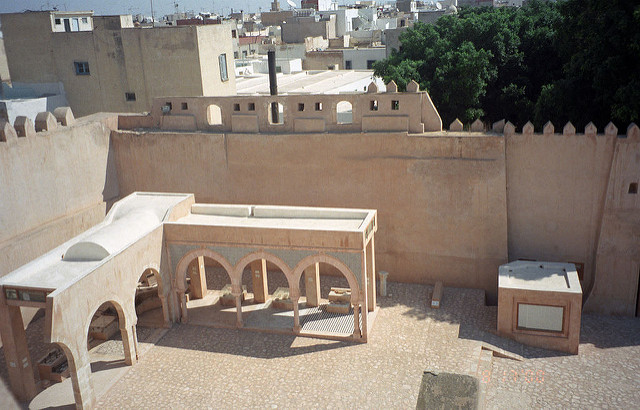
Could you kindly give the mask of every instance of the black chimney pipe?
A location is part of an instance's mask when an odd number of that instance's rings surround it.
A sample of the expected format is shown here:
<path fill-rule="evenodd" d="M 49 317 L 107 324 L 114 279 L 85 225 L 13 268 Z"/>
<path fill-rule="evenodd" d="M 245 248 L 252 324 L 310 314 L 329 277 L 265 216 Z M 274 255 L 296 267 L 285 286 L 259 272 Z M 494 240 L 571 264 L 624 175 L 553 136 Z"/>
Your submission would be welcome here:
<path fill-rule="evenodd" d="M 274 96 L 278 94 L 277 88 L 276 65 L 276 61 L 275 50 L 269 50 L 268 53 L 269 84 L 270 86 L 270 95 Z M 276 124 L 279 123 L 279 108 L 277 102 L 271 102 L 271 111 L 272 123 Z"/>

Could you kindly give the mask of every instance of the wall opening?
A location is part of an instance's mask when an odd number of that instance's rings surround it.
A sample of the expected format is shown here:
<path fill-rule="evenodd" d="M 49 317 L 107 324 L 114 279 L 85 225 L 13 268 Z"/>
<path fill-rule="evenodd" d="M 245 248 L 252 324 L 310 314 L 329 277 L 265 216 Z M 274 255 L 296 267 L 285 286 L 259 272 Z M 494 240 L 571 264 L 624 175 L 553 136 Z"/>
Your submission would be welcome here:
<path fill-rule="evenodd" d="M 300 277 L 300 323 L 303 331 L 313 331 L 337 333 L 351 335 L 354 331 L 354 308 L 351 303 L 351 289 L 345 276 L 334 266 L 325 263 L 311 264 Z"/>
<path fill-rule="evenodd" d="M 352 108 L 352 104 L 347 101 L 341 101 L 336 105 L 337 121 L 338 124 L 351 124 L 353 121 Z"/>
<path fill-rule="evenodd" d="M 107 369 L 113 366 L 114 362 L 123 362 L 125 358 L 123 342 L 119 324 L 121 319 L 115 305 L 111 302 L 104 302 L 97 310 L 93 316 L 89 328 L 87 338 L 87 349 L 89 353 L 92 373 Z"/>
<path fill-rule="evenodd" d="M 140 327 L 160 328 L 165 325 L 164 315 L 161 297 L 161 285 L 159 276 L 155 270 L 151 269 L 146 269 L 142 274 L 138 281 L 135 298 L 135 309 L 138 320 L 137 325 L 137 330 L 140 331 Z"/>
<path fill-rule="evenodd" d="M 208 106 L 207 111 L 207 118 L 208 124 L 212 126 L 215 125 L 221 125 L 223 124 L 222 119 L 222 112 L 220 107 L 214 104 L 212 104 Z"/>
<path fill-rule="evenodd" d="M 628 190 L 628 193 L 631 194 L 637 194 L 638 192 L 638 183 L 630 183 Z"/>
<path fill-rule="evenodd" d="M 636 317 L 640 317 L 640 268 L 638 272 L 637 290 L 636 309 Z"/>
<path fill-rule="evenodd" d="M 271 102 L 269 105 L 269 114 L 268 116 L 269 120 L 269 124 L 274 125 L 280 125 L 284 124 L 284 116 L 283 114 L 284 108 L 282 104 L 278 102 Z"/>

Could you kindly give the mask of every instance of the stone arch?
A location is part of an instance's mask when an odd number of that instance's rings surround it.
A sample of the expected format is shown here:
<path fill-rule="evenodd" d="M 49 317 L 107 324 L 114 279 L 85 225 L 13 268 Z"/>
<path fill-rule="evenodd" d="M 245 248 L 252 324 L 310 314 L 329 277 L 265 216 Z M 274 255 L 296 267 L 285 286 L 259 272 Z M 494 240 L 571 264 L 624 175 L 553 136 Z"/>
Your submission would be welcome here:
<path fill-rule="evenodd" d="M 103 300 L 92 308 L 83 328 L 84 331 L 83 336 L 85 340 L 85 347 L 88 336 L 92 320 L 98 310 L 103 304 L 107 303 L 111 303 L 114 307 L 118 315 L 118 323 L 120 329 L 128 328 L 136 322 L 131 320 L 127 316 L 125 311 L 123 307 L 123 303 L 115 298 L 111 298 L 109 299 Z"/>
<path fill-rule="evenodd" d="M 300 293 L 297 291 L 298 287 L 298 284 L 291 280 L 293 279 L 291 268 L 280 258 L 270 253 L 263 251 L 257 251 L 245 255 L 236 265 L 232 280 L 236 279 L 232 283 L 237 286 L 241 286 L 242 280 L 242 274 L 246 266 L 251 262 L 255 260 L 263 259 L 276 265 L 284 274 L 289 284 L 291 298 Z"/>
<path fill-rule="evenodd" d="M 353 124 L 353 107 L 351 101 L 342 100 L 337 103 L 336 108 L 336 120 L 337 124 Z"/>
<path fill-rule="evenodd" d="M 202 256 L 212 259 L 219 263 L 225 269 L 233 284 L 233 271 L 234 273 L 233 267 L 224 256 L 216 252 L 206 248 L 199 248 L 185 254 L 180 260 L 177 265 L 174 278 L 174 286 L 177 291 L 185 293 L 186 289 L 185 285 L 187 269 L 191 261 L 196 258 Z"/>
<path fill-rule="evenodd" d="M 162 277 L 159 272 L 159 268 L 158 264 L 154 263 L 149 264 L 144 266 L 141 271 L 141 275 L 148 270 L 150 270 L 155 278 L 158 285 L 158 296 L 161 302 L 163 315 L 163 327 L 169 327 L 170 318 L 169 317 L 169 307 L 167 301 L 167 295 L 165 292 L 165 285 L 163 281 Z M 133 290 L 134 312 L 136 311 L 135 301 L 137 293 L 137 282 L 136 284 L 136 289 Z M 136 314 L 137 317 L 137 311 Z"/>
<path fill-rule="evenodd" d="M 316 263 L 324 263 L 332 266 L 339 270 L 345 277 L 351 289 L 351 303 L 355 305 L 359 303 L 366 303 L 360 300 L 361 296 L 360 287 L 354 273 L 350 270 L 346 264 L 334 257 L 324 254 L 315 254 L 304 258 L 297 264 L 292 273 L 292 278 L 296 284 L 299 284 L 302 274 L 306 268 Z"/>
<path fill-rule="evenodd" d="M 223 125 L 223 116 L 221 107 L 215 104 L 211 104 L 207 106 L 206 113 L 206 117 L 208 125 L 211 126 Z"/>

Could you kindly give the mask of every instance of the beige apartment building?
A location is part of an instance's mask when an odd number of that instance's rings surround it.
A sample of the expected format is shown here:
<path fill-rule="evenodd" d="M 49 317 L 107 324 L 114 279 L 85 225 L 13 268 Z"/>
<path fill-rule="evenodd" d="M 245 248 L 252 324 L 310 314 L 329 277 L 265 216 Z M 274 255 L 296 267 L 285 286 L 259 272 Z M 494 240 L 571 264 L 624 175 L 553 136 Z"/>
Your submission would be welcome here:
<path fill-rule="evenodd" d="M 225 27 L 218 25 L 149 28 L 135 27 L 131 15 L 105 16 L 94 16 L 92 12 L 73 12 L 44 11 L 6 14 L 0 16 L 10 74 L 13 81 L 27 83 L 62 82 L 70 105 L 78 117 L 97 112 L 134 112 L 149 111 L 154 97 L 183 95 L 194 96 L 219 96 L 235 94 L 236 90 L 231 33 Z"/>

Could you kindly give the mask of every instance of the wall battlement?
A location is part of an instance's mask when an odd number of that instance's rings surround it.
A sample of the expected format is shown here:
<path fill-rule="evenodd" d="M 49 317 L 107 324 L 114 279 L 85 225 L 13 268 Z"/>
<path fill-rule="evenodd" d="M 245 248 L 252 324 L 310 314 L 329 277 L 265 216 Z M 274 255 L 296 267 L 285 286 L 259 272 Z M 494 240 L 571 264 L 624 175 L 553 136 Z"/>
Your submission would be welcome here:
<path fill-rule="evenodd" d="M 442 130 L 442 121 L 428 94 L 420 91 L 417 83 L 413 82 L 405 93 L 398 93 L 396 83 L 389 83 L 386 93 L 379 93 L 374 82 L 369 85 L 367 93 L 361 94 L 249 96 L 205 97 L 168 97 L 155 99 L 150 114 L 143 116 L 120 116 L 119 129 L 151 128 L 165 130 L 222 132 L 229 133 L 290 133 L 297 132 L 312 133 L 335 132 L 400 132 L 417 133 Z M 273 113 L 274 105 L 277 116 Z"/>
<path fill-rule="evenodd" d="M 12 126 L 10 122 L 4 120 L 0 120 L 0 143 L 11 143 L 17 141 L 17 138 L 32 137 L 37 133 L 51 131 L 55 129 L 59 126 L 70 126 L 74 124 L 75 120 L 72 110 L 68 107 L 57 107 L 53 113 L 47 111 L 38 113 L 34 124 L 29 117 L 23 116 L 17 116 Z"/>

